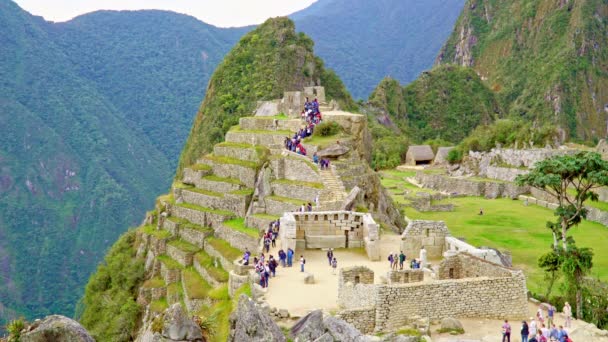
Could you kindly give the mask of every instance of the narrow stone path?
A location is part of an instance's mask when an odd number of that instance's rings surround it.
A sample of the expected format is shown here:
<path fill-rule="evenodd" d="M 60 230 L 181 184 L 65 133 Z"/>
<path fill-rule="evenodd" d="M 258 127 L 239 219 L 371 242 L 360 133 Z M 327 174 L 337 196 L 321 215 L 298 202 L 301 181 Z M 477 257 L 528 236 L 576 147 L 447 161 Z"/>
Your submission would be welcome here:
<path fill-rule="evenodd" d="M 335 174 L 333 169 L 330 166 L 330 169 L 320 170 L 320 174 L 324 186 L 324 190 L 321 193 L 319 200 L 322 208 L 333 208 L 336 204 L 341 204 L 348 195 L 342 182 Z"/>

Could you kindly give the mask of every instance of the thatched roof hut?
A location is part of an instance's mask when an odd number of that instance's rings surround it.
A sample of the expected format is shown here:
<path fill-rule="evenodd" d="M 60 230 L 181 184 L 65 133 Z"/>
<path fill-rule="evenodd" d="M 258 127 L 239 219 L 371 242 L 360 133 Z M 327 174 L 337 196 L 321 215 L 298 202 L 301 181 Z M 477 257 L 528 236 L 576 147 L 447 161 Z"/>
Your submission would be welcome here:
<path fill-rule="evenodd" d="M 431 147 L 428 145 L 416 145 L 409 147 L 406 156 L 406 164 L 409 165 L 430 164 L 434 158 L 434 154 Z"/>
<path fill-rule="evenodd" d="M 439 147 L 435 156 L 434 162 L 433 163 L 437 165 L 446 164 L 448 163 L 447 159 L 448 153 L 455 147 L 451 146 L 453 147 Z"/>

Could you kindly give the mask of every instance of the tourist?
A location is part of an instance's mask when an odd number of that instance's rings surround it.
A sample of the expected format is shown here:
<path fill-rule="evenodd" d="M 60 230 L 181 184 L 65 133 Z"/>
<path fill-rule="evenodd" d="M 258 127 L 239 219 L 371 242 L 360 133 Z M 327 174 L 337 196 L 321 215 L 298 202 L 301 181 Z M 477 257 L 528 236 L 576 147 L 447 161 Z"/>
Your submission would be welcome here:
<path fill-rule="evenodd" d="M 537 338 L 535 337 L 537 336 L 530 336 L 530 339 L 529 337 L 528 342 L 539 342 Z"/>
<path fill-rule="evenodd" d="M 270 263 L 268 260 L 264 266 L 264 270 L 267 286 L 269 285 L 270 274 L 271 274 L 269 263 Z"/>
<path fill-rule="evenodd" d="M 545 342 L 546 341 L 549 339 L 550 335 L 550 330 L 546 327 L 544 323 L 542 325 L 541 323 L 540 333 L 544 338 Z"/>
<path fill-rule="evenodd" d="M 559 327 L 558 334 L 558 341 L 561 342 L 567 342 L 568 338 L 568 334 L 567 333 L 563 326 L 560 325 Z"/>
<path fill-rule="evenodd" d="M 315 203 L 316 208 L 318 209 L 320 205 L 320 201 L 318 193 L 315 197 L 314 201 Z"/>
<path fill-rule="evenodd" d="M 413 259 L 410 263 L 410 267 L 411 269 L 415 269 L 416 267 L 416 259 Z"/>
<path fill-rule="evenodd" d="M 333 250 L 332 248 L 329 248 L 326 255 L 328 260 L 329 265 L 332 266 L 332 261 L 334 257 Z"/>
<path fill-rule="evenodd" d="M 306 205 L 304 202 L 301 206 L 299 211 L 301 212 L 305 212 L 306 210 Z"/>
<path fill-rule="evenodd" d="M 530 317 L 529 330 L 529 337 L 533 337 L 536 335 L 537 327 L 537 323 L 533 317 Z"/>
<path fill-rule="evenodd" d="M 313 206 L 312 208 L 312 204 L 309 202 L 308 202 L 307 206 L 306 210 L 307 208 L 307 212 L 312 212 Z"/>
<path fill-rule="evenodd" d="M 276 247 L 276 239 L 278 235 L 278 230 L 277 232 L 274 228 L 273 231 L 271 233 L 271 245 L 272 247 Z"/>
<path fill-rule="evenodd" d="M 548 312 L 547 323 L 550 328 L 553 324 L 554 320 L 554 314 L 556 309 L 554 306 L 550 304 L 548 310 Z"/>
<path fill-rule="evenodd" d="M 480 208 L 479 213 L 479 215 L 483 215 L 484 214 L 483 209 L 484 208 Z"/>
<path fill-rule="evenodd" d="M 555 324 L 552 324 L 551 327 L 549 334 L 549 338 L 557 340 L 558 338 L 559 333 L 557 328 Z"/>
<path fill-rule="evenodd" d="M 541 307 L 539 307 L 536 315 L 537 321 L 539 325 L 544 322 L 544 318 L 543 311 Z"/>
<path fill-rule="evenodd" d="M 570 304 L 567 302 L 566 302 L 563 309 L 563 312 L 565 316 L 565 326 L 566 328 L 570 328 L 571 326 L 572 310 Z"/>
<path fill-rule="evenodd" d="M 511 328 L 510 323 L 509 325 L 508 320 L 505 320 L 503 325 L 502 326 L 502 333 L 503 339 L 502 337 L 502 342 L 510 342 Z"/>
<path fill-rule="evenodd" d="M 272 277 L 276 277 L 276 268 L 278 265 L 276 261 L 273 257 L 274 256 L 270 255 L 268 264 L 269 266 L 270 273 L 272 274 Z"/>
<path fill-rule="evenodd" d="M 264 240 L 264 247 L 266 251 L 266 253 L 269 253 L 269 249 L 271 244 L 271 239 L 269 235 L 267 234 L 266 233 Z"/>
<path fill-rule="evenodd" d="M 306 261 L 304 257 L 303 256 L 302 254 L 300 257 L 300 260 L 301 272 L 304 272 L 304 266 Z"/>
<path fill-rule="evenodd" d="M 260 258 L 260 263 L 263 264 L 264 264 L 265 260 L 265 254 L 263 253 L 261 253 Z"/>
<path fill-rule="evenodd" d="M 286 265 L 286 260 L 287 256 L 283 249 L 280 249 L 278 253 L 279 259 L 282 267 L 284 268 Z"/>
<path fill-rule="evenodd" d="M 398 258 L 399 258 L 397 253 L 394 253 L 393 258 L 392 268 L 393 270 L 397 270 L 398 262 Z"/>
<path fill-rule="evenodd" d="M 332 272 L 333 276 L 334 275 L 336 274 L 337 264 L 337 260 L 334 256 L 331 262 Z"/>
<path fill-rule="evenodd" d="M 291 248 L 288 248 L 287 255 L 287 265 L 288 267 L 292 267 L 294 252 Z"/>
<path fill-rule="evenodd" d="M 313 155 L 313 162 L 314 164 L 318 164 L 319 163 L 319 159 L 317 154 L 316 151 Z"/>
<path fill-rule="evenodd" d="M 522 321 L 521 334 L 521 341 L 524 342 L 528 342 L 529 331 L 529 327 L 526 321 L 524 321 L 526 320 Z"/>
<path fill-rule="evenodd" d="M 247 248 L 243 256 L 242 260 L 242 264 L 245 265 L 249 265 L 249 261 L 251 253 L 250 253 L 248 249 Z"/>
<path fill-rule="evenodd" d="M 403 270 L 403 266 L 406 259 L 406 257 L 402 250 L 399 256 L 399 266 L 400 270 Z"/>
<path fill-rule="evenodd" d="M 391 252 L 388 257 L 389 265 L 389 269 L 392 269 L 393 264 L 395 260 L 394 260 L 393 256 L 393 252 Z"/>

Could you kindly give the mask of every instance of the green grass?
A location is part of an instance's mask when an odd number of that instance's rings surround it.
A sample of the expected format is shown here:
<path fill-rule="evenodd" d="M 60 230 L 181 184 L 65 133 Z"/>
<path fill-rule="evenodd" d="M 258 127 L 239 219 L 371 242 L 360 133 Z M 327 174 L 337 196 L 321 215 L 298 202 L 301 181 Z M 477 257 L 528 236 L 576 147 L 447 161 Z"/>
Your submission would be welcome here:
<path fill-rule="evenodd" d="M 260 159 L 262 159 L 267 156 L 270 152 L 268 148 L 264 146 L 260 145 L 253 145 L 245 143 L 227 142 L 223 142 L 219 144 L 216 144 L 221 147 L 233 148 L 242 149 L 255 149 L 257 154 Z"/>
<path fill-rule="evenodd" d="M 169 231 L 163 230 L 158 230 L 156 226 L 150 225 L 145 225 L 140 228 L 140 230 L 146 234 L 154 236 L 159 239 L 166 239 L 171 237 L 171 233 Z"/>
<path fill-rule="evenodd" d="M 159 299 L 151 302 L 149 307 L 151 311 L 157 313 L 161 313 L 165 311 L 168 307 L 167 299 L 165 298 L 161 298 Z"/>
<path fill-rule="evenodd" d="M 172 188 L 183 189 L 190 189 L 194 188 L 194 186 L 189 184 L 185 184 L 181 182 L 177 181 L 172 184 Z"/>
<path fill-rule="evenodd" d="M 160 288 L 165 286 L 165 284 L 164 279 L 163 279 L 159 277 L 155 277 L 157 278 L 152 278 L 148 280 L 146 280 L 142 286 L 145 288 Z"/>
<path fill-rule="evenodd" d="M 170 204 L 175 204 L 175 200 L 172 192 L 168 194 L 164 195 L 158 197 L 157 200 L 158 203 L 166 202 Z"/>
<path fill-rule="evenodd" d="M 177 206 L 194 210 L 196 210 L 210 213 L 225 216 L 236 216 L 234 213 L 226 210 L 213 209 L 211 208 L 204 207 L 189 203 L 181 203 L 175 205 Z"/>
<path fill-rule="evenodd" d="M 185 224 L 189 223 L 189 221 L 183 218 L 172 216 L 168 216 L 167 219 L 177 224 Z"/>
<path fill-rule="evenodd" d="M 608 211 L 608 204 L 607 202 L 597 201 L 586 201 L 585 204 L 590 207 L 593 207 L 599 209 L 603 211 Z"/>
<path fill-rule="evenodd" d="M 243 218 L 235 218 L 237 219 L 228 220 L 223 222 L 223 225 L 233 230 L 241 232 L 255 238 L 259 238 L 259 230 L 255 228 L 247 227 L 245 224 L 245 219 Z"/>
<path fill-rule="evenodd" d="M 165 265 L 168 269 L 172 270 L 177 269 L 183 269 L 183 266 L 169 256 L 165 254 L 164 254 L 157 256 L 157 260 L 158 260 Z"/>
<path fill-rule="evenodd" d="M 210 245 L 217 251 L 230 261 L 236 260 L 242 256 L 242 252 L 236 248 L 232 247 L 227 241 L 213 237 L 210 237 L 205 241 Z"/>
<path fill-rule="evenodd" d="M 208 255 L 204 250 L 200 251 L 194 256 L 200 265 L 204 267 L 208 274 L 214 279 L 219 282 L 228 282 L 229 278 L 229 275 L 227 271 L 226 272 L 218 261 L 217 266 L 215 264 L 214 258 Z"/>
<path fill-rule="evenodd" d="M 238 179 L 221 177 L 214 175 L 206 175 L 208 176 L 203 176 L 202 179 L 215 182 L 220 182 L 234 184 L 238 185 L 242 185 L 242 182 Z"/>
<path fill-rule="evenodd" d="M 298 205 L 298 206 L 301 205 L 306 202 L 302 200 L 284 197 L 280 196 L 273 195 L 271 196 L 267 196 L 267 198 L 272 200 Z"/>
<path fill-rule="evenodd" d="M 412 219 L 442 220 L 446 222 L 453 236 L 466 238 L 467 242 L 476 246 L 488 246 L 502 250 L 506 249 L 512 253 L 514 267 L 523 269 L 527 277 L 528 288 L 535 293 L 544 292 L 545 288 L 542 271 L 537 266 L 537 259 L 544 253 L 548 251 L 552 241 L 550 230 L 546 228 L 546 221 L 555 219 L 552 210 L 534 205 L 524 206 L 523 202 L 507 199 L 500 199 L 490 200 L 478 197 L 465 197 L 441 201 L 438 203 L 452 203 L 456 206 L 453 212 L 419 212 L 412 208 L 405 208 L 406 215 Z M 570 232 L 580 247 L 589 247 L 593 249 L 594 255 L 594 266 L 591 272 L 592 276 L 598 277 L 604 281 L 608 280 L 608 251 L 605 247 L 605 241 L 608 241 L 608 229 L 599 223 L 584 221 L 578 227 L 572 228 Z M 485 211 L 483 216 L 478 215 L 480 207 Z"/>
<path fill-rule="evenodd" d="M 184 285 L 188 294 L 191 299 L 202 299 L 207 297 L 209 292 L 213 288 L 200 275 L 194 268 L 190 267 L 183 270 L 183 275 Z"/>
<path fill-rule="evenodd" d="M 244 160 L 229 157 L 223 156 L 219 156 L 211 155 L 211 154 L 204 157 L 204 158 L 220 164 L 227 164 L 241 166 L 246 167 L 252 169 L 257 169 L 259 164 L 255 162 Z"/>
<path fill-rule="evenodd" d="M 245 196 L 249 196 L 253 195 L 254 191 L 254 189 L 250 188 L 243 188 L 245 189 L 235 190 L 230 192 L 230 194 L 237 195 Z"/>
<path fill-rule="evenodd" d="M 203 189 L 192 187 L 190 188 L 185 188 L 186 190 L 198 193 L 204 195 L 215 197 L 223 198 L 225 194 Z"/>
<path fill-rule="evenodd" d="M 213 168 L 209 165 L 205 164 L 195 164 L 190 166 L 189 167 L 189 168 L 195 171 L 211 171 L 212 169 Z"/>
<path fill-rule="evenodd" d="M 205 233 L 213 234 L 213 229 L 210 227 L 204 227 L 200 225 L 192 223 L 191 224 L 188 220 L 187 222 L 181 225 L 180 228 L 187 229 L 191 229 L 195 230 Z"/>
<path fill-rule="evenodd" d="M 332 145 L 339 141 L 343 142 L 352 139 L 348 135 L 342 134 L 338 134 L 330 136 L 316 136 L 314 135 L 310 137 L 305 138 L 302 142 L 305 144 L 315 145 L 320 149 L 322 149 Z"/>
<path fill-rule="evenodd" d="M 405 328 L 397 331 L 396 332 L 397 335 L 401 335 L 416 336 L 421 336 L 421 332 L 416 329 L 412 328 Z"/>
<path fill-rule="evenodd" d="M 310 182 L 299 181 L 284 179 L 277 179 L 272 182 L 272 183 L 279 184 L 285 184 L 289 185 L 302 186 L 314 188 L 319 189 L 323 189 L 324 187 L 322 183 Z"/>
<path fill-rule="evenodd" d="M 209 291 L 208 296 L 213 299 L 216 300 L 227 300 L 230 298 L 227 284 L 226 284 L 219 286 Z"/>
<path fill-rule="evenodd" d="M 255 214 L 251 216 L 262 219 L 266 219 L 275 220 L 280 218 L 280 216 L 265 214 Z"/>
<path fill-rule="evenodd" d="M 229 132 L 247 133 L 255 134 L 270 135 L 277 135 L 290 136 L 294 133 L 293 132 L 286 130 L 245 130 L 241 129 L 241 127 L 237 125 L 231 128 Z"/>
<path fill-rule="evenodd" d="M 185 252 L 191 253 L 195 253 L 200 250 L 200 248 L 187 242 L 183 240 L 172 240 L 167 244 Z"/>
<path fill-rule="evenodd" d="M 167 286 L 167 297 L 171 297 L 176 295 L 181 299 L 179 300 L 183 300 L 183 289 L 181 281 L 177 281 L 179 282 L 172 283 Z"/>

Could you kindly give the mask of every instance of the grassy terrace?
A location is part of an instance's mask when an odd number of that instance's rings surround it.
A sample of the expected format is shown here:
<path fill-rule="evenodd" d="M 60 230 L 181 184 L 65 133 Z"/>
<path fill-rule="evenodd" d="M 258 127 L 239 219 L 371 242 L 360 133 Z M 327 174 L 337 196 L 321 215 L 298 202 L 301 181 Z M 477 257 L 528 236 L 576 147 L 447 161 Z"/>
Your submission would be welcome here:
<path fill-rule="evenodd" d="M 210 154 L 204 157 L 205 159 L 210 160 L 216 163 L 223 164 L 227 164 L 241 166 L 246 167 L 252 169 L 257 169 L 257 168 L 259 164 L 255 162 L 249 161 L 233 158 L 222 156 L 217 156 Z"/>
<path fill-rule="evenodd" d="M 291 155 L 285 155 L 287 156 L 279 155 L 274 155 L 270 157 L 270 161 L 271 160 L 290 159 L 291 160 L 303 162 L 307 164 L 312 170 L 318 173 L 319 169 L 317 165 L 312 162 L 312 159 L 309 158 L 304 156 L 300 157 L 298 157 Z"/>
<path fill-rule="evenodd" d="M 274 195 L 272 196 L 267 196 L 266 198 L 277 201 L 286 203 L 298 205 L 298 206 L 303 204 L 305 201 L 297 199 L 289 198 L 280 196 L 276 196 Z"/>
<path fill-rule="evenodd" d="M 203 176 L 202 179 L 209 181 L 216 182 L 220 182 L 233 184 L 238 185 L 243 185 L 241 181 L 239 179 L 229 178 L 220 177 L 215 175 L 206 175 L 208 176 Z"/>
<path fill-rule="evenodd" d="M 155 277 L 157 278 L 153 278 L 146 280 L 142 286 L 144 287 L 142 288 L 160 288 L 165 286 L 165 284 L 164 279 L 160 278 L 161 277 Z"/>
<path fill-rule="evenodd" d="M 223 222 L 223 225 L 231 229 L 248 235 L 254 238 L 259 238 L 259 230 L 255 228 L 247 227 L 245 224 L 245 219 L 243 218 L 235 218 L 237 219 L 228 220 Z"/>
<path fill-rule="evenodd" d="M 243 188 L 245 189 L 235 190 L 230 192 L 230 194 L 244 196 L 249 196 L 253 195 L 254 191 L 254 189 L 250 188 Z"/>
<path fill-rule="evenodd" d="M 183 269 L 183 266 L 169 256 L 165 254 L 163 254 L 156 257 L 160 262 L 164 264 L 167 268 L 171 270 L 178 269 Z"/>
<path fill-rule="evenodd" d="M 173 240 L 167 243 L 169 245 L 187 253 L 195 253 L 200 250 L 200 248 L 185 241 L 179 239 L 177 240 Z"/>
<path fill-rule="evenodd" d="M 237 259 L 242 256 L 242 252 L 238 249 L 231 246 L 227 241 L 213 237 L 210 237 L 205 240 L 210 246 L 224 256 L 227 260 L 232 261 Z"/>
<path fill-rule="evenodd" d="M 157 199 L 157 203 L 161 203 L 166 202 L 166 203 L 175 204 L 175 200 L 172 192 L 158 197 Z"/>
<path fill-rule="evenodd" d="M 227 142 L 223 142 L 216 145 L 222 147 L 241 149 L 255 149 L 255 150 L 259 157 L 261 157 L 265 156 L 269 153 L 269 149 L 267 147 L 260 145 L 253 145 L 245 143 Z"/>
<path fill-rule="evenodd" d="M 214 279 L 219 282 L 228 282 L 229 276 L 228 272 L 224 270 L 219 261 L 216 266 L 215 260 L 204 251 L 200 251 L 194 256 L 200 265 L 204 267 L 208 274 Z"/>
<path fill-rule="evenodd" d="M 199 274 L 194 268 L 188 266 L 183 272 L 183 284 L 188 294 L 191 299 L 202 299 L 207 297 L 208 293 L 212 288 Z"/>
<path fill-rule="evenodd" d="M 196 314 L 206 317 L 213 315 L 216 316 L 216 322 L 215 326 L 216 330 L 215 334 L 211 337 L 210 341 L 215 342 L 220 342 L 227 341 L 229 337 L 230 327 L 229 317 L 236 307 L 237 307 L 239 298 L 241 294 L 245 294 L 251 297 L 251 290 L 249 285 L 244 285 L 234 294 L 233 298 L 228 298 L 219 300 L 210 308 L 204 308 Z M 220 287 L 209 292 L 209 297 L 216 297 L 221 298 L 224 290 Z"/>
<path fill-rule="evenodd" d="M 500 199 L 490 200 L 478 197 L 465 197 L 445 200 L 438 203 L 452 203 L 456 206 L 454 212 L 419 212 L 412 208 L 405 208 L 406 215 L 412 219 L 441 220 L 445 221 L 454 237 L 463 237 L 470 243 L 476 246 L 487 246 L 499 249 L 509 250 L 512 254 L 514 266 L 523 269 L 527 277 L 528 288 L 534 292 L 542 292 L 546 287 L 542 272 L 537 266 L 537 261 L 540 256 L 549 250 L 552 240 L 550 230 L 546 228 L 546 221 L 555 219 L 552 211 L 543 207 L 531 205 L 526 207 L 522 202 L 508 199 Z M 604 247 L 608 238 L 608 229 L 604 226 L 595 222 L 584 221 L 579 226 L 572 229 L 571 234 L 576 241 L 578 246 L 592 248 L 594 253 L 594 265 L 590 275 L 608 281 L 608 249 Z M 477 215 L 481 207 L 484 211 L 484 216 Z"/>
<path fill-rule="evenodd" d="M 282 184 L 298 186 L 302 186 L 319 189 L 323 189 L 324 187 L 322 183 L 310 182 L 297 181 L 285 179 L 278 179 L 271 182 L 274 184 Z"/>
<path fill-rule="evenodd" d="M 194 164 L 190 166 L 189 167 L 189 168 L 195 171 L 210 171 L 212 170 L 211 166 L 210 166 L 206 164 Z"/>
<path fill-rule="evenodd" d="M 150 310 L 153 312 L 157 313 L 161 313 L 169 307 L 168 303 L 166 298 L 161 298 L 150 303 Z"/>
<path fill-rule="evenodd" d="M 223 216 L 236 216 L 234 213 L 226 210 L 211 209 L 211 208 L 204 207 L 189 203 L 179 203 L 181 204 L 176 204 L 176 206 L 199 211 L 206 212 Z"/>
<path fill-rule="evenodd" d="M 140 229 L 143 233 L 154 236 L 159 239 L 166 239 L 171 237 L 171 233 L 169 231 L 163 230 L 158 230 L 156 226 L 150 225 L 145 225 L 140 228 Z"/>
<path fill-rule="evenodd" d="M 224 197 L 224 194 L 222 193 L 212 191 L 204 189 L 202 189 L 194 187 L 189 187 L 191 188 L 183 188 L 186 190 L 198 193 L 204 195 L 213 197 L 217 197 L 221 198 Z"/>
<path fill-rule="evenodd" d="M 318 146 L 319 149 L 322 149 L 334 144 L 338 141 L 348 141 L 352 139 L 349 135 L 343 134 L 339 134 L 328 136 L 320 136 L 314 135 L 306 138 L 302 141 L 304 144 L 308 144 Z"/>
<path fill-rule="evenodd" d="M 251 215 L 256 218 L 263 219 L 276 220 L 280 218 L 280 216 L 265 214 L 253 214 L 255 215 Z"/>
<path fill-rule="evenodd" d="M 242 133 L 262 134 L 263 135 L 275 135 L 290 136 L 294 134 L 294 133 L 288 130 L 243 130 L 240 126 L 236 125 L 229 130 L 229 132 Z"/>

